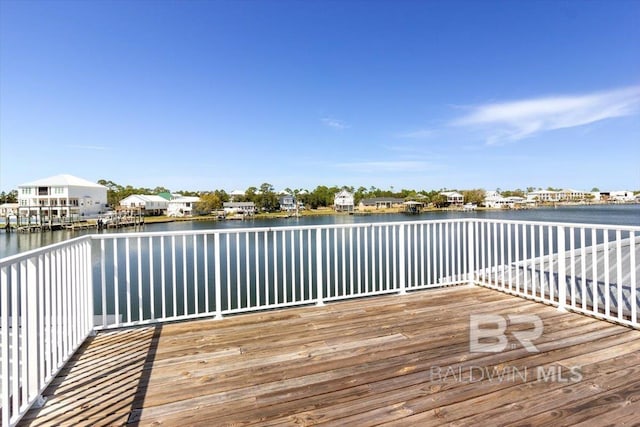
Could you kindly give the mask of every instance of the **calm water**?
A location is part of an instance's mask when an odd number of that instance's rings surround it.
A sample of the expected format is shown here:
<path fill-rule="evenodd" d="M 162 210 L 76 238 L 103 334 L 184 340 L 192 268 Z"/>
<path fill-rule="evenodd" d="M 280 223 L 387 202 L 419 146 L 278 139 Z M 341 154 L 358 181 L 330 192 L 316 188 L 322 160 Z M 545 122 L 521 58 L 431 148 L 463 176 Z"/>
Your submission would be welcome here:
<path fill-rule="evenodd" d="M 408 216 L 403 214 L 359 215 L 333 215 L 297 218 L 239 221 L 209 221 L 177 222 L 145 225 L 142 231 L 173 231 L 197 229 L 214 229 L 308 225 L 362 223 L 461 218 L 491 218 L 530 221 L 570 222 L 579 223 L 627 225 L 640 226 L 640 203 L 631 205 L 602 205 L 544 208 L 516 211 L 441 212 L 430 212 L 415 216 Z M 19 253 L 86 234 L 97 232 L 93 231 L 59 231 L 35 233 L 6 233 L 0 230 L 0 258 Z M 132 227 L 114 232 L 129 232 L 138 231 Z"/>

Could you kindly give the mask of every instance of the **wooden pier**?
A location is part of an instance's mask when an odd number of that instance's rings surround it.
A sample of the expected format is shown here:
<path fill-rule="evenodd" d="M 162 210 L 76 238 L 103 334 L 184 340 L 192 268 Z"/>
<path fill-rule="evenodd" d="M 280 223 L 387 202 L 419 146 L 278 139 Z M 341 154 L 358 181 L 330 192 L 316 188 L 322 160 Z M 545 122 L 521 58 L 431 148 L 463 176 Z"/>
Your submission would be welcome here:
<path fill-rule="evenodd" d="M 45 405 L 26 414 L 22 425 L 161 425 L 193 426 L 256 425 L 265 426 L 336 425 L 497 425 L 516 424 L 539 425 L 617 425 L 636 423 L 640 407 L 640 331 L 479 287 L 457 287 L 333 303 L 320 307 L 306 307 L 228 317 L 221 320 L 206 320 L 166 324 L 99 333 L 85 343 L 45 392 Z M 525 348 L 511 335 L 503 351 L 492 353 L 471 352 L 469 314 L 513 315 L 522 314 L 539 316 L 544 330 L 534 342 L 537 352 Z"/>

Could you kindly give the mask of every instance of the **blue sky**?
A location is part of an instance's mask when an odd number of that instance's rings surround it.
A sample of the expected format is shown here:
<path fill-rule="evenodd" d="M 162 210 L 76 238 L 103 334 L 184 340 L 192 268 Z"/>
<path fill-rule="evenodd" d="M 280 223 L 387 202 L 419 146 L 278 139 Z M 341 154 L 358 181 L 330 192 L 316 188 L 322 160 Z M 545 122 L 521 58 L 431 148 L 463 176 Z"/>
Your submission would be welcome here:
<path fill-rule="evenodd" d="M 0 190 L 9 191 L 26 182 L 64 172 L 94 181 L 105 179 L 124 185 L 192 190 L 243 189 L 269 181 L 276 189 L 342 185 L 402 189 L 509 189 L 547 186 L 581 189 L 640 189 L 640 1 L 298 1 L 0 1 Z"/>

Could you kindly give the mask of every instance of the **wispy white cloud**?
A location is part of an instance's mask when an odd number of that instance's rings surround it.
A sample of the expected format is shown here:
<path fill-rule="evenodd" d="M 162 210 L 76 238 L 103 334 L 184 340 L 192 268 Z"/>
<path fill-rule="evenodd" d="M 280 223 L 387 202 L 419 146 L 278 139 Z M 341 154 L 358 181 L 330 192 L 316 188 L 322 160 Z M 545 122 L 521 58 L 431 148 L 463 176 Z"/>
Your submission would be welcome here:
<path fill-rule="evenodd" d="M 396 136 L 397 138 L 418 139 L 425 139 L 430 138 L 434 136 L 435 132 L 434 130 L 426 129 L 419 129 L 421 130 L 412 131 L 404 133 L 397 134 Z"/>
<path fill-rule="evenodd" d="M 99 151 L 103 151 L 108 150 L 108 147 L 103 146 L 89 145 L 66 145 L 67 148 L 78 149 L 90 150 Z"/>
<path fill-rule="evenodd" d="M 472 107 L 470 113 L 453 121 L 451 125 L 487 129 L 488 133 L 487 144 L 495 144 L 518 140 L 543 132 L 558 129 L 581 126 L 603 120 L 636 114 L 639 110 L 640 104 L 640 86 L 635 86 L 613 90 L 568 96 L 553 96 L 498 103 L 493 103 Z"/>
<path fill-rule="evenodd" d="M 362 173 L 387 172 L 415 172 L 435 169 L 438 166 L 429 162 L 420 160 L 399 160 L 395 161 L 363 161 L 340 163 L 335 165 L 340 168 Z"/>
<path fill-rule="evenodd" d="M 322 122 L 327 126 L 331 128 L 340 130 L 345 129 L 350 127 L 345 123 L 343 121 L 332 118 L 326 117 L 321 119 Z"/>

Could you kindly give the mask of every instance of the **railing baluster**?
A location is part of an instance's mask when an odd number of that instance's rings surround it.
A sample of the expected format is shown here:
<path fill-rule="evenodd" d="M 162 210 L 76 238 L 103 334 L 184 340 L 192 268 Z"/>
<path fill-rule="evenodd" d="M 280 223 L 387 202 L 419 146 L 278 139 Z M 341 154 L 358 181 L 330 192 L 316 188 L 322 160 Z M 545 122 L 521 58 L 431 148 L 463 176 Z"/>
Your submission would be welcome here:
<path fill-rule="evenodd" d="M 131 316 L 131 280 L 130 273 L 131 275 L 130 266 L 130 246 L 129 239 L 125 237 L 125 260 L 126 298 L 126 322 L 129 323 L 132 321 Z"/>
<path fill-rule="evenodd" d="M 315 233 L 316 245 L 316 294 L 317 292 L 316 305 L 319 306 L 324 306 L 323 295 L 323 278 L 322 247 L 322 230 L 318 228 Z M 328 239 L 329 232 L 327 230 L 326 234 Z"/>
<path fill-rule="evenodd" d="M 250 289 L 251 285 L 251 274 L 250 251 L 250 245 L 249 232 L 245 232 L 245 266 L 244 264 L 245 272 L 245 281 L 246 303 L 246 307 L 251 307 Z"/>
<path fill-rule="evenodd" d="M 254 236 L 254 246 L 256 250 L 254 254 L 255 260 L 254 259 L 255 265 L 255 276 L 256 276 L 255 280 L 256 302 L 256 306 L 261 306 L 261 295 L 260 276 L 259 249 L 259 233 L 255 231 Z"/>
<path fill-rule="evenodd" d="M 279 304 L 279 293 L 278 270 L 278 262 L 277 245 L 277 241 L 278 231 L 273 230 L 273 254 L 274 260 L 273 258 L 274 274 L 274 295 L 275 305 Z"/>
<path fill-rule="evenodd" d="M 161 290 L 162 310 L 162 317 L 165 318 L 167 317 L 166 306 L 166 284 L 165 261 L 165 241 L 164 236 L 160 236 L 160 251 L 161 273 L 161 286 L 162 286 Z"/>
<path fill-rule="evenodd" d="M 216 313 L 215 318 L 220 319 L 222 318 L 222 280 L 221 275 L 222 255 L 220 245 L 220 234 L 215 232 L 214 237 L 214 258 L 215 262 L 214 265 L 215 287 L 215 305 Z"/>
<path fill-rule="evenodd" d="M 176 243 L 175 234 L 171 238 L 171 254 L 172 276 L 172 299 L 173 317 L 177 317 L 177 272 L 176 263 L 177 265 L 176 258 Z"/>
<path fill-rule="evenodd" d="M 239 232 L 235 232 L 235 254 L 236 274 L 235 278 L 236 298 L 236 308 L 242 308 L 241 297 L 241 274 L 240 251 L 240 236 Z"/>
<path fill-rule="evenodd" d="M 106 326 L 108 324 L 107 319 L 107 299 L 106 276 L 106 261 L 105 240 L 100 240 L 101 262 L 101 281 L 102 315 L 102 325 Z M 118 277 L 117 276 L 117 271 L 114 271 L 114 276 Z M 114 258 L 116 253 L 114 249 Z"/>
<path fill-rule="evenodd" d="M 629 248 L 630 256 L 629 262 L 630 274 L 630 293 L 631 315 L 631 323 L 638 325 L 638 314 L 637 289 L 638 285 L 636 274 L 636 258 L 635 247 L 636 239 L 634 231 L 630 231 L 629 234 L 630 250 Z"/>
<path fill-rule="evenodd" d="M 554 293 L 555 283 L 557 283 L 554 278 L 553 255 L 554 251 L 553 246 L 554 242 L 553 233 L 553 226 L 547 226 L 548 236 L 547 235 L 548 245 L 548 258 L 547 262 L 549 267 L 549 271 L 548 290 L 549 294 L 547 300 L 550 301 L 554 301 Z"/>
<path fill-rule="evenodd" d="M 587 279 L 586 262 L 586 256 L 587 258 L 586 249 L 586 243 L 585 228 L 581 226 L 580 231 L 580 260 L 581 258 L 580 267 L 581 273 L 580 277 L 581 283 L 581 305 L 583 310 L 587 310 L 587 288 L 586 283 Z"/>
<path fill-rule="evenodd" d="M 211 312 L 210 303 L 209 277 L 209 271 L 208 262 L 209 258 L 208 243 L 208 235 L 204 233 L 203 238 L 203 261 L 204 283 L 204 288 L 205 310 L 206 314 Z M 257 292 L 259 292 L 259 287 L 257 286 Z M 257 247 L 257 237 L 256 239 L 256 249 Z M 256 256 L 256 264 L 258 258 Z"/>
<path fill-rule="evenodd" d="M 362 273 L 361 268 L 361 228 L 357 226 L 356 231 L 356 252 L 357 274 L 357 279 L 355 289 L 356 287 L 356 294 L 360 294 L 362 285 L 361 276 Z"/>
<path fill-rule="evenodd" d="M 372 229 L 369 226 L 363 230 L 365 230 L 364 237 L 364 244 L 365 254 L 364 258 L 365 266 L 365 292 L 370 294 L 371 290 L 369 288 L 369 247 L 368 240 L 369 240 L 368 236 Z"/>
<path fill-rule="evenodd" d="M 570 227 L 570 236 L 569 234 L 570 242 L 570 272 L 571 278 L 570 278 L 571 306 L 572 308 L 576 306 L 576 282 L 575 259 L 575 227 Z"/>
<path fill-rule="evenodd" d="M 297 276 L 296 273 L 296 262 L 295 239 L 295 235 L 294 230 L 290 230 L 290 243 L 291 249 L 290 247 L 291 259 L 291 283 L 292 297 L 291 302 L 297 302 L 296 281 Z"/>
<path fill-rule="evenodd" d="M 113 280 L 114 284 L 114 288 L 113 292 L 114 296 L 114 313 L 115 317 L 114 322 L 117 325 L 121 324 L 120 315 L 120 306 L 119 283 L 118 260 L 118 251 L 117 247 L 118 239 L 114 238 L 112 246 L 113 248 L 113 267 L 114 275 Z M 103 323 L 104 324 L 108 323 L 105 320 Z M 104 275 L 104 269 L 103 272 Z"/>
<path fill-rule="evenodd" d="M 621 321 L 623 318 L 624 305 L 622 285 L 623 287 L 622 278 L 622 243 L 621 230 L 616 228 L 616 266 L 617 298 L 617 318 Z M 635 284 L 631 284 L 632 287 Z"/>
<path fill-rule="evenodd" d="M 183 283 L 183 311 L 182 315 L 184 316 L 188 315 L 188 276 L 187 253 L 187 246 L 186 233 L 182 239 L 182 261 Z"/>
<path fill-rule="evenodd" d="M 565 310 L 566 302 L 566 291 L 567 287 L 566 278 L 566 253 L 565 230 L 564 226 L 557 227 L 558 241 L 558 259 L 559 263 L 558 268 L 558 308 L 561 312 Z"/>
<path fill-rule="evenodd" d="M 270 294 L 271 296 L 270 287 L 270 279 L 269 262 L 268 239 L 269 235 L 272 235 L 272 230 L 264 231 L 264 254 L 265 276 L 265 305 L 268 306 L 270 305 Z"/>
<path fill-rule="evenodd" d="M 591 245 L 592 255 L 591 259 L 592 275 L 592 308 L 594 313 L 599 313 L 599 303 L 598 280 L 598 272 L 597 265 L 598 261 L 597 256 L 598 251 L 597 236 L 597 232 L 596 228 L 592 228 L 591 239 Z M 631 256 L 635 255 L 633 250 L 630 250 Z M 631 265 L 632 272 L 634 272 L 634 265 Z M 630 282 L 634 284 L 634 281 Z"/>
<path fill-rule="evenodd" d="M 199 307 L 200 301 L 199 289 L 198 266 L 198 252 L 197 235 L 194 234 L 192 240 L 193 250 L 192 263 L 194 283 L 193 287 L 194 291 L 194 313 L 199 315 L 200 311 Z M 152 295 L 153 293 L 153 283 L 151 280 L 150 287 Z M 151 248 L 150 249 L 150 253 L 152 253 Z M 151 247 L 151 241 L 150 244 Z"/>
<path fill-rule="evenodd" d="M 538 239 L 539 263 L 540 270 L 539 275 L 539 286 L 538 290 L 540 299 L 544 299 L 545 292 L 544 289 L 544 279 L 545 275 L 544 262 L 545 257 L 544 256 L 544 229 L 542 225 L 538 225 Z"/>
<path fill-rule="evenodd" d="M 225 272 L 226 278 L 226 284 L 227 306 L 227 310 L 232 310 L 233 308 L 232 302 L 231 275 L 231 247 L 230 242 L 231 236 L 228 232 L 225 236 L 226 237 L 225 242 L 226 255 L 225 260 L 226 258 L 226 268 Z"/>
<path fill-rule="evenodd" d="M 137 239 L 137 260 L 138 282 L 138 320 L 141 321 L 143 320 L 143 291 L 142 287 L 143 283 L 142 278 L 142 252 L 141 239 L 139 236 Z M 184 263 L 186 266 L 186 258 Z"/>

